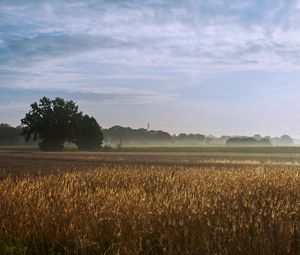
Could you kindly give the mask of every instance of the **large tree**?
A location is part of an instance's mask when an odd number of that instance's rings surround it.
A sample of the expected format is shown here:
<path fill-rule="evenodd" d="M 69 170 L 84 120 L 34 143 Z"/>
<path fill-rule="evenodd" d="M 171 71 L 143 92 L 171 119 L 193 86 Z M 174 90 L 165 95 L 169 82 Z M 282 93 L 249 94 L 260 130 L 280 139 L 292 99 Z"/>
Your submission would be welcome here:
<path fill-rule="evenodd" d="M 83 120 L 85 118 L 81 112 L 79 112 L 78 107 L 73 101 L 66 101 L 61 98 L 55 98 L 54 100 L 44 97 L 38 102 L 31 104 L 31 109 L 21 121 L 22 125 L 22 134 L 27 142 L 29 139 L 40 140 L 39 145 L 42 150 L 62 150 L 65 142 L 75 142 L 79 141 L 78 136 L 85 136 L 80 132 L 85 132 L 81 125 L 85 124 Z M 99 140 L 95 135 L 94 139 Z M 90 140 L 94 140 L 91 137 Z M 101 145 L 102 140 L 100 142 Z"/>
<path fill-rule="evenodd" d="M 95 119 L 95 118 L 85 115 L 80 118 L 78 123 L 77 126 L 78 126 L 74 142 L 76 143 L 79 149 L 88 150 L 95 150 L 100 148 L 102 144 L 103 136 L 101 129 L 101 128 Z"/>

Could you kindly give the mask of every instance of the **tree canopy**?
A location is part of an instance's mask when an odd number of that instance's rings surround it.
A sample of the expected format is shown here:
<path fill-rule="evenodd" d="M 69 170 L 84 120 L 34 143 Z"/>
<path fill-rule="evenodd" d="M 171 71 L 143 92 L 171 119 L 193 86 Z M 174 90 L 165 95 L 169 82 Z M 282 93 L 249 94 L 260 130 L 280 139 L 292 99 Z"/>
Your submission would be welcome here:
<path fill-rule="evenodd" d="M 58 97 L 52 100 L 44 96 L 39 102 L 35 102 L 31 105 L 31 109 L 21 121 L 22 130 L 22 134 L 26 141 L 31 139 L 39 141 L 39 147 L 43 150 L 62 150 L 65 142 L 71 142 L 76 144 L 79 148 L 90 149 L 95 149 L 101 147 L 103 137 L 102 135 L 101 128 L 95 119 L 87 115 L 83 115 L 78 109 L 78 106 L 72 101 L 66 101 L 63 99 Z"/>
<path fill-rule="evenodd" d="M 230 137 L 226 142 L 226 146 L 270 146 L 272 145 L 270 140 L 271 139 L 267 137 L 261 138 L 258 140 L 253 137 Z"/>
<path fill-rule="evenodd" d="M 101 146 L 101 142 L 98 142 L 103 140 L 103 135 L 101 129 L 101 128 L 95 119 L 95 118 L 85 115 L 78 119 L 79 120 L 76 131 L 75 142 L 78 146 L 79 149 L 99 149 Z"/>
<path fill-rule="evenodd" d="M 0 145 L 6 145 L 17 144 L 21 143 L 21 138 L 20 133 L 21 131 L 19 127 L 17 128 L 11 127 L 11 126 L 7 124 L 1 123 L 0 126 Z"/>

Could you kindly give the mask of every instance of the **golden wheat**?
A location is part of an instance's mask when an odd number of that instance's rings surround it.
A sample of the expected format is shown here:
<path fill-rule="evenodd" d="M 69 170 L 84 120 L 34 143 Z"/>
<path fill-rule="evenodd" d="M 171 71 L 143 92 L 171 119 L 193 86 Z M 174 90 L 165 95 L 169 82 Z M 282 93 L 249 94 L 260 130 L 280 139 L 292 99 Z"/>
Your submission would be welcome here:
<path fill-rule="evenodd" d="M 3 254 L 209 254 L 283 254 L 300 254 L 300 167 L 292 164 L 224 164 L 220 162 L 215 166 L 184 167 L 176 166 L 143 166 L 122 163 L 113 167 L 104 165 L 96 169 L 87 169 L 83 171 L 69 171 L 40 176 L 27 175 L 20 177 L 5 177 L 0 183 L 0 248 Z"/>

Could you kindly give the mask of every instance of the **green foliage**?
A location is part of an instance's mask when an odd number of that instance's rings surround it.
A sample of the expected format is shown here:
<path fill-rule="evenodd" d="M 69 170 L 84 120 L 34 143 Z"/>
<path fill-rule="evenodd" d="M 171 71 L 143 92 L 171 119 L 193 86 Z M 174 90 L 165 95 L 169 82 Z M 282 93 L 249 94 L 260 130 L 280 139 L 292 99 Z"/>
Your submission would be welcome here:
<path fill-rule="evenodd" d="M 134 129 L 129 127 L 115 126 L 111 127 L 111 128 L 103 130 L 104 136 L 104 143 L 111 145 L 115 147 L 129 146 L 141 146 L 139 147 L 148 146 L 187 146 L 185 147 L 194 146 L 205 146 L 215 142 L 222 145 L 222 139 L 219 141 L 217 138 L 213 139 L 200 134 L 182 134 L 172 136 L 168 133 L 164 131 L 160 130 L 149 130 L 141 128 L 139 129 Z M 119 145 L 121 140 L 122 146 Z"/>
<path fill-rule="evenodd" d="M 1 123 L 3 124 L 0 124 L 0 145 L 13 145 L 19 144 L 22 142 L 20 134 L 21 132 L 20 128 L 15 128 L 10 126 L 10 125 Z"/>
<path fill-rule="evenodd" d="M 265 137 L 258 140 L 253 137 L 230 137 L 226 142 L 226 146 L 270 146 L 272 145 L 270 139 Z"/>
<path fill-rule="evenodd" d="M 277 137 L 271 138 L 271 141 L 273 145 L 280 146 L 289 146 L 294 144 L 294 140 L 289 136 L 288 135 L 284 135 L 280 137 Z"/>
<path fill-rule="evenodd" d="M 101 146 L 102 138 L 101 128 L 100 127 L 94 118 L 90 118 L 88 115 L 84 115 L 78 111 L 78 106 L 72 101 L 66 101 L 61 98 L 55 98 L 54 100 L 44 97 L 38 102 L 31 104 L 31 109 L 21 121 L 22 125 L 22 134 L 26 141 L 31 139 L 40 141 L 38 146 L 43 150 L 63 150 L 65 142 L 73 142 L 78 145 L 79 148 L 86 149 L 90 148 L 95 149 Z"/>
<path fill-rule="evenodd" d="M 78 125 L 76 134 L 75 141 L 74 141 L 77 145 L 79 149 L 88 150 L 95 150 L 100 149 L 102 144 L 103 136 L 101 129 L 101 128 L 97 122 L 93 117 L 89 117 L 88 115 L 83 115 L 78 121 Z"/>
<path fill-rule="evenodd" d="M 108 129 L 103 130 L 104 134 L 104 140 L 106 144 L 113 145 L 120 148 L 124 145 L 137 145 L 135 144 L 144 145 L 148 145 L 152 143 L 163 144 L 167 143 L 171 144 L 172 140 L 171 135 L 166 132 L 159 130 L 158 131 L 154 130 L 150 130 L 139 128 L 141 129 L 133 129 L 128 127 L 114 126 Z"/>

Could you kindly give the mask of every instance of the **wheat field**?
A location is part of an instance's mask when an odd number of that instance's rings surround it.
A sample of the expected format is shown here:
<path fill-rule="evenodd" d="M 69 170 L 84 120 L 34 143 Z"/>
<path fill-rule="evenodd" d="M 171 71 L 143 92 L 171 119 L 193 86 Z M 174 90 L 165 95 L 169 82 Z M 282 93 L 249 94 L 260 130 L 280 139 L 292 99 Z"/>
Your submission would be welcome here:
<path fill-rule="evenodd" d="M 22 175 L 12 174 L 2 175 L 0 182 L 0 246 L 1 254 L 165 254 L 271 254 L 300 254 L 300 168 L 298 164 L 285 163 L 233 162 L 219 162 L 195 166 L 169 165 L 148 165 L 123 163 L 105 164 L 78 170 L 60 170 L 43 174 L 23 173 Z"/>

